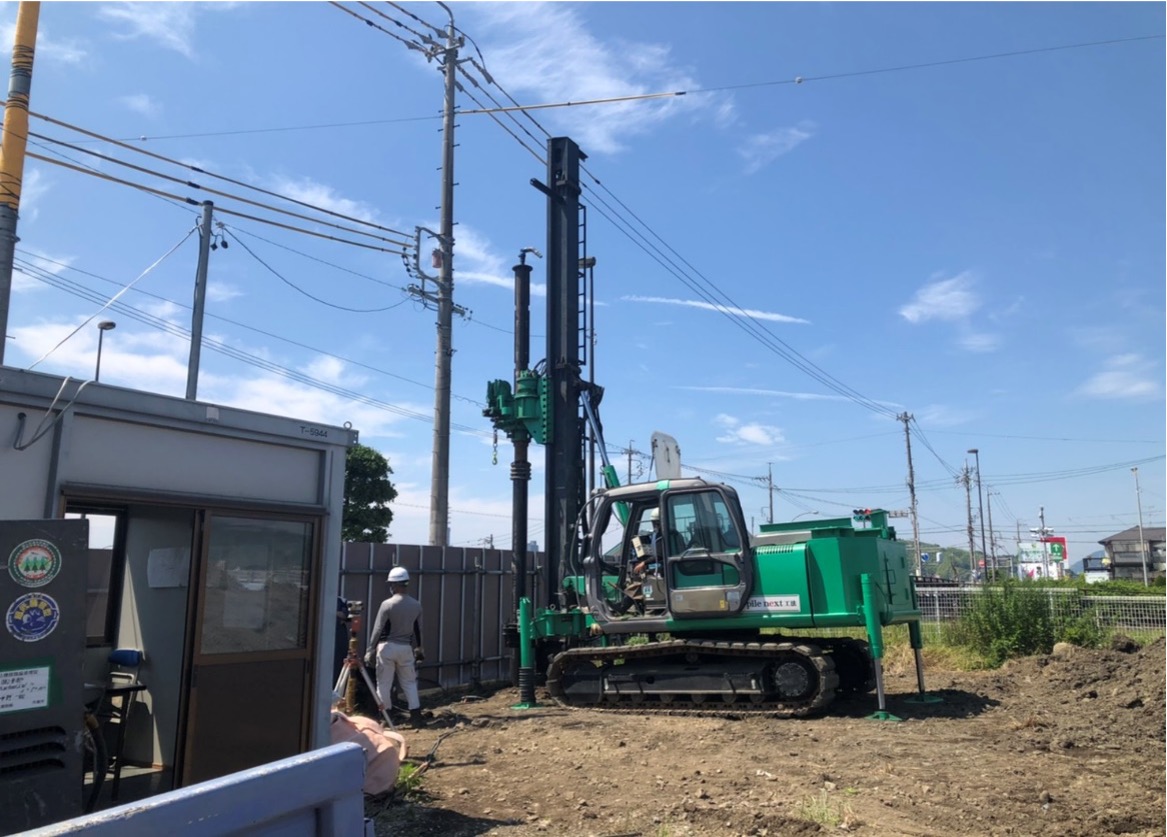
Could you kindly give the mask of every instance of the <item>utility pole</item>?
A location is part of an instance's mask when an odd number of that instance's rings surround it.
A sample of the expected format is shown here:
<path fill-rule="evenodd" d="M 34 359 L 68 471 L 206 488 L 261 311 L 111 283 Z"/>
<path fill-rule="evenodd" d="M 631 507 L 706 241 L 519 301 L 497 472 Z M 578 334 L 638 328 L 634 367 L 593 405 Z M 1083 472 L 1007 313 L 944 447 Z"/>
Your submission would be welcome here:
<path fill-rule="evenodd" d="M 995 553 L 995 536 L 993 530 L 991 511 L 991 502 L 992 490 L 986 493 L 988 498 L 986 504 L 988 516 L 989 534 L 989 549 L 990 549 L 994 580 L 996 580 L 998 572 L 997 560 Z"/>
<path fill-rule="evenodd" d="M 187 400 L 196 400 L 201 350 L 201 343 L 205 310 L 205 302 L 210 248 L 212 240 L 212 222 L 213 204 L 210 200 L 202 202 L 202 215 L 199 228 L 200 235 L 192 314 L 191 341 L 189 351 L 188 373 L 185 396 Z"/>
<path fill-rule="evenodd" d="M 1136 491 L 1136 497 L 1138 512 L 1138 522 L 1140 546 L 1140 554 L 1144 585 L 1149 586 L 1147 566 L 1147 552 L 1146 543 L 1144 535 L 1142 511 L 1141 508 L 1141 491 L 1139 486 L 1138 473 L 1138 467 L 1132 467 L 1131 471 L 1134 475 Z"/>
<path fill-rule="evenodd" d="M 29 101 L 40 6 L 40 2 L 21 2 L 18 7 L 11 61 L 9 89 L 3 119 L 3 136 L 0 140 L 0 367 L 3 363 L 9 314 L 15 246 L 18 240 L 16 233 L 28 131 Z"/>
<path fill-rule="evenodd" d="M 461 38 L 457 38 L 452 11 L 440 3 L 450 16 L 445 50 L 441 52 L 445 81 L 443 120 L 442 191 L 441 197 L 439 242 L 441 255 L 440 274 L 437 284 L 437 339 L 435 365 L 435 388 L 434 433 L 431 476 L 430 545 L 445 546 L 448 542 L 448 510 L 451 388 L 453 291 L 453 249 L 454 123 L 456 71 Z"/>
<path fill-rule="evenodd" d="M 907 485 L 909 489 L 911 518 L 913 527 L 913 539 L 915 551 L 915 566 L 917 575 L 922 574 L 921 552 L 919 538 L 919 529 L 917 499 L 914 482 L 914 472 L 910 439 L 909 423 L 913 417 L 905 411 L 896 418 L 904 423 L 908 471 Z"/>
<path fill-rule="evenodd" d="M 634 451 L 632 446 L 634 441 L 630 439 L 628 448 L 623 452 L 627 454 L 627 477 L 626 484 L 631 485 L 632 483 L 632 463 Z"/>
<path fill-rule="evenodd" d="M 1042 544 L 1043 562 L 1043 577 L 1049 579 L 1049 573 L 1048 544 L 1046 540 L 1047 530 L 1045 523 L 1044 510 L 1044 506 L 1039 506 L 1039 518 L 1041 526 L 1040 532 L 1040 536 Z"/>
<path fill-rule="evenodd" d="M 982 559 L 986 564 L 986 571 L 983 578 L 988 578 L 988 558 L 985 539 L 985 529 L 984 508 L 982 486 L 981 473 L 979 459 L 979 448 L 968 449 L 968 452 L 974 454 L 976 465 L 976 481 L 978 492 L 978 512 L 981 535 Z"/>
<path fill-rule="evenodd" d="M 768 522 L 773 525 L 774 522 L 774 486 L 772 472 L 772 463 L 768 463 L 768 477 L 769 509 L 769 517 Z"/>
<path fill-rule="evenodd" d="M 969 561 L 970 579 L 975 576 L 975 566 L 976 562 L 975 555 L 974 529 L 973 522 L 971 500 L 971 485 L 970 470 L 966 460 L 960 479 L 965 489 L 966 497 L 967 523 L 967 533 L 969 548 Z"/>

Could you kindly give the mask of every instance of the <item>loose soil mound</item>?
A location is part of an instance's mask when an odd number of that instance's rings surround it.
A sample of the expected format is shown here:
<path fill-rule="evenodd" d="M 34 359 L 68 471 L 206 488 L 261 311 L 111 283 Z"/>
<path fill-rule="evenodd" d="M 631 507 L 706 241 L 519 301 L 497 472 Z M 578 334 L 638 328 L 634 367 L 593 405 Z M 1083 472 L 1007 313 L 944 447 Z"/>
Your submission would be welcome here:
<path fill-rule="evenodd" d="M 367 808 L 382 835 L 572 835 L 674 837 L 685 835 L 808 835 L 842 831 L 869 836 L 985 837 L 991 835 L 1091 837 L 1163 835 L 1165 822 L 1165 643 L 1161 639 L 1142 648 L 1124 642 L 1104 651 L 1058 646 L 1052 655 L 1013 661 L 993 672 L 927 672 L 928 693 L 944 702 L 917 703 L 913 671 L 887 672 L 887 709 L 903 722 L 871 720 L 875 695 L 837 702 L 828 716 L 801 721 L 755 717 L 715 718 L 618 714 L 560 708 L 542 694 L 537 709 L 514 710 L 515 690 L 434 703 L 431 727 L 407 734 L 413 757 L 435 756 L 421 779 L 421 791 L 405 799 L 369 800 Z"/>

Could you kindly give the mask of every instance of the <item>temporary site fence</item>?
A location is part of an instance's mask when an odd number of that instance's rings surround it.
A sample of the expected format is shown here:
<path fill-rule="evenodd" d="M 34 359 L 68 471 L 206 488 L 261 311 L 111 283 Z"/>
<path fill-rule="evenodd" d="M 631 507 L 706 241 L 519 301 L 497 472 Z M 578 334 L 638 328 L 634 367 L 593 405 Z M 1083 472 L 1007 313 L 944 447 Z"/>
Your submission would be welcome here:
<path fill-rule="evenodd" d="M 361 651 L 381 602 L 390 596 L 387 575 L 392 566 L 403 566 L 411 573 L 411 593 L 422 603 L 422 634 L 425 659 L 418 665 L 421 688 L 443 688 L 510 679 L 510 650 L 504 646 L 504 628 L 514 620 L 512 551 L 481 548 L 358 543 L 346 543 L 342 546 L 340 596 L 364 603 Z M 543 556 L 542 552 L 531 552 L 528 557 L 531 591 Z"/>

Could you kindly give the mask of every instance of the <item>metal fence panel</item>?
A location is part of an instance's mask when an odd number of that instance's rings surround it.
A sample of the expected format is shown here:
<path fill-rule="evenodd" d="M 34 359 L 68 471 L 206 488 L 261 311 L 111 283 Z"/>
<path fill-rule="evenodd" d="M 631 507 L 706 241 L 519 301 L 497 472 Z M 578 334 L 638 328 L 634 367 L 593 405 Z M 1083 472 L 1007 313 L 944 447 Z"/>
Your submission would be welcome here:
<path fill-rule="evenodd" d="M 340 595 L 366 603 L 360 648 L 362 653 L 379 605 L 389 594 L 387 575 L 392 566 L 405 566 L 413 580 L 411 592 L 422 603 L 422 631 L 425 660 L 418 665 L 421 688 L 437 686 L 444 688 L 468 684 L 509 679 L 509 655 L 503 637 L 505 624 L 514 620 L 512 552 L 508 550 L 392 544 L 345 543 L 342 548 Z M 532 575 L 542 559 L 542 553 L 532 553 L 528 562 Z"/>

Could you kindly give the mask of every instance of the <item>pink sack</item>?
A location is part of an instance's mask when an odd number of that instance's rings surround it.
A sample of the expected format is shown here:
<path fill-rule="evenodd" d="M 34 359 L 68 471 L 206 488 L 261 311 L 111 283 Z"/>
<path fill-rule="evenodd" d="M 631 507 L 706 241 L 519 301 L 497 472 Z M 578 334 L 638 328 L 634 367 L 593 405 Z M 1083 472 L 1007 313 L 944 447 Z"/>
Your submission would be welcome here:
<path fill-rule="evenodd" d="M 363 790 L 365 794 L 375 795 L 391 791 L 395 785 L 400 766 L 407 753 L 407 746 L 403 737 L 395 731 L 383 729 L 378 721 L 358 715 L 348 716 L 333 710 L 330 728 L 331 743 L 353 742 L 360 745 L 366 753 L 366 769 Z"/>

